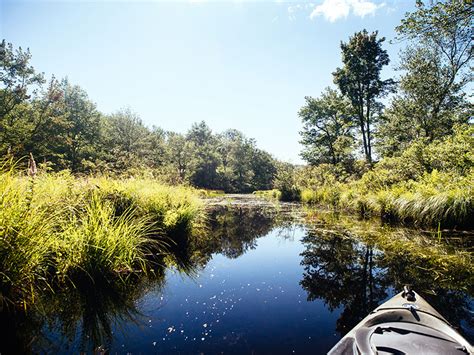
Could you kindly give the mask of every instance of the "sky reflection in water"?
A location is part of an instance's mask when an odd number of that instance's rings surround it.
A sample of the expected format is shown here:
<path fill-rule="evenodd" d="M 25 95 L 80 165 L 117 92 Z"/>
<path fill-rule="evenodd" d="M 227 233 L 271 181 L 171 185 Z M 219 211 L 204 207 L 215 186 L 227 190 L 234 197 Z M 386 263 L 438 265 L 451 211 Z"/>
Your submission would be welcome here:
<path fill-rule="evenodd" d="M 299 284 L 303 271 L 300 254 L 304 249 L 300 241 L 305 231 L 301 228 L 292 229 L 292 239 L 287 239 L 280 234 L 289 232 L 277 228 L 258 240 L 256 247 L 236 259 L 230 259 L 218 254 L 194 280 L 170 271 L 167 276 L 167 284 L 163 292 L 153 292 L 144 297 L 141 307 L 143 313 L 149 315 L 148 327 L 145 331 L 117 338 L 117 344 L 122 342 L 123 347 L 132 352 L 171 351 L 217 353 L 223 352 L 248 353 L 254 351 L 260 353 L 287 353 L 309 351 L 317 347 L 323 351 L 328 350 L 338 337 L 335 333 L 333 325 L 338 316 L 338 311 L 331 313 L 326 310 L 322 301 L 308 302 L 306 292 Z"/>
<path fill-rule="evenodd" d="M 294 206 L 287 206 L 278 211 L 265 205 L 259 207 L 238 205 L 216 206 L 210 216 L 210 232 L 196 240 L 182 240 L 175 258 L 177 268 L 167 269 L 152 280 L 138 281 L 125 287 L 95 286 L 46 299 L 46 315 L 30 315 L 22 321 L 12 317 L 1 320 L 8 336 L 15 339 L 14 344 L 21 343 L 25 351 L 64 353 L 105 349 L 113 353 L 171 353 L 194 354 L 239 353 L 278 354 L 304 353 L 308 354 L 325 353 L 368 312 L 393 294 L 403 280 L 408 267 L 412 272 L 418 266 L 402 260 L 384 264 L 383 254 L 371 247 L 357 241 L 341 237 L 326 226 L 320 230 L 313 224 L 302 224 L 300 209 Z M 473 341 L 472 298 L 456 288 L 447 289 L 437 288 L 438 297 L 423 295 L 455 324 L 463 326 L 463 331 Z M 419 289 L 432 289 L 435 282 L 422 273 L 410 272 Z"/>

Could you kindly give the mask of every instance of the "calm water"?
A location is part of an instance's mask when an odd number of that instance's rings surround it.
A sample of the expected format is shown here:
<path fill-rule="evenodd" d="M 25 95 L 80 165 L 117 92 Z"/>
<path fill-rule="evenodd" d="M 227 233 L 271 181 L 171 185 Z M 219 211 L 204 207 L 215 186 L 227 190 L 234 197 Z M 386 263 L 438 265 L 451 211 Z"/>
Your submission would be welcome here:
<path fill-rule="evenodd" d="M 94 285 L 44 298 L 42 311 L 22 316 L 3 314 L 1 320 L 4 337 L 2 344 L 4 351 L 27 352 L 74 353 L 104 349 L 111 353 L 252 354 L 325 353 L 368 312 L 393 294 L 403 282 L 410 281 L 446 316 L 473 341 L 472 299 L 462 283 L 445 289 L 432 285 L 437 283 L 418 265 L 410 265 L 410 260 L 391 261 L 388 265 L 381 251 L 349 238 L 344 238 L 332 226 L 318 222 L 304 222 L 302 209 L 295 205 L 281 205 L 277 208 L 247 199 L 237 199 L 231 204 L 218 200 L 212 208 L 209 231 L 197 240 L 181 239 L 173 257 L 165 261 L 169 266 L 148 279 L 132 280 L 126 285 Z M 433 289 L 438 296 L 430 295 Z"/>

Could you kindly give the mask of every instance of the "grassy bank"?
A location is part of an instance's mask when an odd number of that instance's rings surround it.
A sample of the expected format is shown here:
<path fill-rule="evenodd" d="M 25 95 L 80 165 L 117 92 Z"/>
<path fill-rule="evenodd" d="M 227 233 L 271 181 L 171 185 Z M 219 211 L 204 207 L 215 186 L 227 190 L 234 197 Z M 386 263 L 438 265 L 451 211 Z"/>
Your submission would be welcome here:
<path fill-rule="evenodd" d="M 474 213 L 474 191 L 473 186 L 474 174 L 470 173 L 466 176 L 458 176 L 434 171 L 423 175 L 420 179 L 400 182 L 390 186 L 374 186 L 374 180 L 370 183 L 366 181 L 365 176 L 359 181 L 345 184 L 339 183 L 332 185 L 323 185 L 316 189 L 304 189 L 301 193 L 301 202 L 312 205 L 323 205 L 334 209 L 338 209 L 366 216 L 375 215 L 391 221 L 422 225 L 454 227 L 473 228 L 471 217 Z"/>
<path fill-rule="evenodd" d="M 419 225 L 466 228 L 474 228 L 474 145 L 474 127 L 466 125 L 457 127 L 454 134 L 428 144 L 424 141 L 415 142 L 399 156 L 382 159 L 373 166 L 369 166 L 360 161 L 355 162 L 349 172 L 347 167 L 328 164 L 323 164 L 296 169 L 278 181 L 280 191 L 256 192 L 257 196 L 269 197 L 290 196 L 306 204 L 354 213 L 364 216 L 379 216 L 388 221 Z"/>
<path fill-rule="evenodd" d="M 472 216 L 474 215 L 474 171 L 465 176 L 461 176 L 435 171 L 425 174 L 417 180 L 404 181 L 388 186 L 382 183 L 377 187 L 377 177 L 372 173 L 365 174 L 360 180 L 344 183 L 334 181 L 312 188 L 302 188 L 298 199 L 304 204 L 357 214 L 365 217 L 378 216 L 387 221 L 418 225 L 467 228 L 474 228 Z M 259 197 L 277 199 L 281 196 L 281 192 L 273 190 L 254 192 Z"/>
<path fill-rule="evenodd" d="M 34 302 L 37 291 L 73 283 L 78 278 L 87 277 L 93 279 L 98 275 L 114 278 L 123 278 L 135 273 L 148 272 L 153 265 L 149 255 L 165 254 L 174 235 L 191 231 L 199 222 L 202 211 L 197 192 L 191 188 L 165 186 L 153 180 L 139 179 L 113 179 L 105 177 L 89 178 L 76 178 L 66 172 L 51 174 L 41 173 L 33 178 L 18 173 L 4 165 L 0 173 L 0 304 L 16 303 L 25 306 Z"/>

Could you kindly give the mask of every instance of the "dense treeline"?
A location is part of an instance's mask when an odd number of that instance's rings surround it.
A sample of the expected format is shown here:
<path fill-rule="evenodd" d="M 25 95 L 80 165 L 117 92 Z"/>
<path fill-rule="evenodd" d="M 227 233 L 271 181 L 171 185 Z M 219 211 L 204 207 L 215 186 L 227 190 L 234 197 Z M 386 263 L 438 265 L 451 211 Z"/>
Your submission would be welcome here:
<path fill-rule="evenodd" d="M 230 191 L 250 191 L 270 188 L 276 169 L 276 162 L 270 154 L 257 148 L 255 140 L 245 137 L 241 132 L 231 129 L 216 135 L 204 122 L 194 124 L 186 134 L 165 131 L 157 127 L 147 128 L 138 115 L 129 109 L 122 109 L 111 115 L 101 114 L 83 89 L 70 83 L 67 79 L 59 80 L 53 77 L 49 82 L 30 65 L 31 54 L 3 40 L 0 46 L 0 81 L 3 86 L 0 90 L 0 152 L 18 158 L 32 154 L 43 166 L 55 171 L 68 169 L 74 173 L 91 173 L 104 172 L 122 175 L 131 174 L 142 174 L 144 169 L 168 183 L 190 183 L 195 186 Z"/>

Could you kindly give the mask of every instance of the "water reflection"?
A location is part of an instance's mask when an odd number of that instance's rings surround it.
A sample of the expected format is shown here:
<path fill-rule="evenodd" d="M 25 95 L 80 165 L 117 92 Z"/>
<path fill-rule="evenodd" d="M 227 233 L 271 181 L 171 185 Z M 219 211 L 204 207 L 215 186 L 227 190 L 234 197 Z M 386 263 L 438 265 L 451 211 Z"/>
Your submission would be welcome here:
<path fill-rule="evenodd" d="M 472 339 L 473 317 L 472 292 L 467 291 L 472 288 L 472 279 L 464 278 L 460 275 L 447 275 L 440 281 L 438 270 L 428 268 L 425 263 L 420 262 L 419 252 L 386 248 L 383 252 L 376 249 L 377 245 L 362 242 L 353 232 L 358 229 L 358 236 L 361 236 L 360 226 L 365 224 L 364 229 L 365 233 L 384 233 L 384 238 L 391 239 L 398 238 L 400 233 L 410 233 L 411 238 L 423 238 L 418 231 L 387 227 L 373 222 L 343 220 L 343 217 L 326 216 L 315 221 L 302 241 L 306 250 L 301 254 L 304 273 L 300 284 L 306 290 L 309 302 L 321 298 L 331 311 L 342 307 L 342 312 L 336 323 L 336 329 L 342 337 L 372 310 L 403 287 L 404 284 L 411 284 L 458 329 L 465 332 L 467 337 Z"/>
<path fill-rule="evenodd" d="M 304 268 L 303 278 L 300 284 L 308 293 L 308 300 L 323 299 L 331 311 L 343 306 L 341 315 L 336 324 L 336 330 L 343 336 L 383 300 L 387 297 L 387 293 L 382 273 L 377 267 L 377 256 L 372 247 L 355 242 L 328 231 L 318 233 L 311 230 L 303 240 L 306 249 L 302 254 L 302 264 Z"/>
<path fill-rule="evenodd" d="M 416 253 L 396 249 L 391 245 L 380 247 L 375 236 L 385 233 L 394 240 L 403 229 L 386 227 L 374 222 L 347 220 L 339 216 L 319 215 L 303 220 L 303 211 L 295 205 L 273 206 L 269 204 L 259 205 L 247 202 L 240 204 L 217 204 L 210 209 L 206 229 L 194 235 L 176 234 L 169 255 L 157 261 L 154 273 L 117 282 L 108 280 L 91 284 L 90 280 L 75 280 L 74 286 L 60 292 L 45 291 L 37 303 L 39 309 L 26 313 L 0 313 L 1 353 L 59 352 L 63 353 L 94 352 L 148 352 L 214 353 L 222 351 L 229 353 L 314 353 L 315 348 L 324 353 L 371 310 L 390 296 L 405 283 L 411 283 L 436 308 L 454 324 L 463 328 L 472 340 L 472 282 L 468 277 L 471 273 L 451 265 L 444 277 Z"/>

